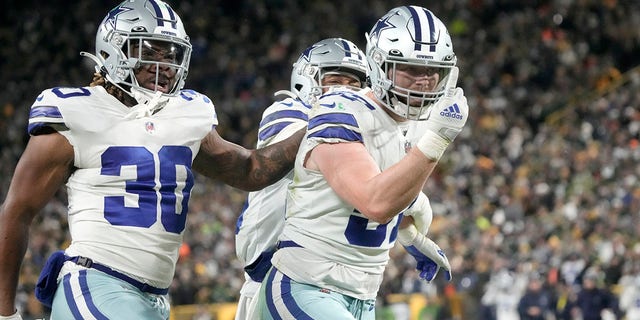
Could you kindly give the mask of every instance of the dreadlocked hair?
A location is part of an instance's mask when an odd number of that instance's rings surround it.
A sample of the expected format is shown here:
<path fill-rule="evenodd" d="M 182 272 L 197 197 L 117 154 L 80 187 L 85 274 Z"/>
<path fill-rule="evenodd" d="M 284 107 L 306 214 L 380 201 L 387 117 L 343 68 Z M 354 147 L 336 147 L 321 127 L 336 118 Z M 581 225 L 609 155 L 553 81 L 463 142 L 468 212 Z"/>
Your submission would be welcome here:
<path fill-rule="evenodd" d="M 107 80 L 102 72 L 94 72 L 92 80 L 89 86 L 92 87 L 99 86 L 103 86 L 107 92 L 113 96 L 125 105 L 130 107 L 137 104 L 136 100 L 128 94 Z"/>

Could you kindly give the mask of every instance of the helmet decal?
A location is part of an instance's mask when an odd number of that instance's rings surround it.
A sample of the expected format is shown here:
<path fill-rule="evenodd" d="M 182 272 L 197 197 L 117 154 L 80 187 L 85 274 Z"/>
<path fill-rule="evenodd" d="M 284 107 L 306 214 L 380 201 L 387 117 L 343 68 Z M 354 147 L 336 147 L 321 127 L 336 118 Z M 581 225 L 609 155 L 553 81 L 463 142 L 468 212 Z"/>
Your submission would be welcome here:
<path fill-rule="evenodd" d="M 151 5 L 152 5 L 157 17 L 158 26 L 165 26 L 165 21 L 170 22 L 173 29 L 177 29 L 176 15 L 169 5 L 165 3 L 162 7 L 155 1 L 154 0 L 150 0 Z M 170 16 L 169 17 L 168 19 L 164 18 L 163 11 L 168 12 L 166 13 Z"/>
<path fill-rule="evenodd" d="M 429 43 L 429 51 L 434 52 L 436 49 L 435 43 L 437 42 L 438 38 L 437 32 L 433 18 L 433 13 L 427 9 L 423 8 L 419 12 L 414 6 L 408 6 L 409 10 L 411 14 L 414 24 L 415 32 L 415 50 L 421 50 L 422 43 Z M 423 31 L 429 34 L 429 40 L 424 42 L 423 38 Z M 421 23 L 424 20 L 426 20 L 427 24 L 426 31 Z"/>
<path fill-rule="evenodd" d="M 345 52 L 345 56 L 351 58 L 353 53 L 357 53 L 358 56 L 356 58 L 359 60 L 363 60 L 364 57 L 360 54 L 362 53 L 356 46 L 351 43 L 346 41 L 345 39 L 340 40 L 344 48 Z"/>
<path fill-rule="evenodd" d="M 310 62 L 311 60 L 311 55 L 314 49 L 318 48 L 319 47 L 323 45 L 317 43 L 305 49 L 302 53 L 300 59 L 304 59 L 305 61 Z"/>
<path fill-rule="evenodd" d="M 116 29 L 116 24 L 117 16 L 120 14 L 133 10 L 133 8 L 126 7 L 123 5 L 116 7 L 110 11 L 105 19 L 104 24 L 109 24 L 112 29 Z"/>
<path fill-rule="evenodd" d="M 370 34 L 370 37 L 375 40 L 379 39 L 380 35 L 383 30 L 391 28 L 395 28 L 396 26 L 390 23 L 389 20 L 393 16 L 389 15 L 378 20 L 376 24 Z"/>

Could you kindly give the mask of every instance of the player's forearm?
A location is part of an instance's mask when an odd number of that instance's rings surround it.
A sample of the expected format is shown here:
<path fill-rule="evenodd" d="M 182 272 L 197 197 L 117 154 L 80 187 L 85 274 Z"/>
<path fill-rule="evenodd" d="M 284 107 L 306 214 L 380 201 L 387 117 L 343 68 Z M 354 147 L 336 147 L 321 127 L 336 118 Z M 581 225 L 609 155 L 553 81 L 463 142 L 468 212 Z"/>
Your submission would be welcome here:
<path fill-rule="evenodd" d="M 243 175 L 241 179 L 236 179 L 232 186 L 248 191 L 253 191 L 262 189 L 267 186 L 272 184 L 279 180 L 292 170 L 301 140 L 304 135 L 305 129 L 298 131 L 290 137 L 284 140 L 262 148 L 253 150 L 247 163 L 248 165 L 246 171 L 241 172 Z"/>
<path fill-rule="evenodd" d="M 403 160 L 382 172 L 372 180 L 366 195 L 368 199 L 364 202 L 368 204 L 369 211 L 368 218 L 381 222 L 388 221 L 405 209 L 415 200 L 418 195 L 437 164 L 437 161 L 428 159 L 418 152 L 411 150 Z"/>
<path fill-rule="evenodd" d="M 233 187 L 248 191 L 259 190 L 277 181 L 286 175 L 293 167 L 297 150 L 305 130 L 303 129 L 294 134 L 289 138 L 269 146 L 260 149 L 250 150 L 224 140 L 213 138 L 204 140 L 200 152 L 195 159 L 193 165 L 194 170 L 208 177 L 217 179 Z"/>
<path fill-rule="evenodd" d="M 301 129 L 288 138 L 277 143 L 255 150 L 252 156 L 251 163 L 251 167 L 249 170 L 250 175 L 246 180 L 245 190 L 250 191 L 259 190 L 278 181 L 293 169 L 294 164 L 299 145 L 307 129 Z"/>
<path fill-rule="evenodd" d="M 61 139 L 61 134 L 35 137 L 31 139 L 17 166 L 6 198 L 0 210 L 0 315 L 11 315 L 14 311 L 14 302 L 20 267 L 28 245 L 29 228 L 33 219 L 52 197 L 66 179 L 68 175 L 70 162 L 74 155 L 67 146 L 54 143 L 57 139 Z"/>
<path fill-rule="evenodd" d="M 18 280 L 18 269 L 14 268 L 11 266 L 14 262 L 7 256 L 0 254 L 0 259 L 4 260 L 0 264 L 0 315 L 7 316 L 12 315 L 15 311 L 15 303 L 16 291 Z"/>
<path fill-rule="evenodd" d="M 15 299 L 20 267 L 27 248 L 28 238 L 29 222 L 22 219 L 15 219 L 14 216 L 9 214 L 9 209 L 5 201 L 5 205 L 0 210 L 0 315 L 12 315 L 15 311 Z"/>

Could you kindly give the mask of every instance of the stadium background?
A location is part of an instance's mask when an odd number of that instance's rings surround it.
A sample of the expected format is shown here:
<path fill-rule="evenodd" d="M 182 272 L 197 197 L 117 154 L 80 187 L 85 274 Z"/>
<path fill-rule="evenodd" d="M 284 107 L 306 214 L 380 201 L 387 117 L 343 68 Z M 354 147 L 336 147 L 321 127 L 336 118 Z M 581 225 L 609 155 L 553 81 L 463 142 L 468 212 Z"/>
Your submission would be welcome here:
<path fill-rule="evenodd" d="M 579 290 L 584 275 L 596 275 L 599 285 L 619 298 L 631 279 L 640 275 L 639 215 L 640 211 L 639 132 L 640 73 L 635 68 L 640 62 L 640 2 L 607 0 L 558 1 L 457 0 L 438 2 L 414 1 L 431 9 L 450 29 L 461 72 L 460 83 L 469 99 L 472 114 L 466 130 L 450 148 L 425 190 L 432 200 L 435 216 L 431 237 L 446 251 L 454 269 L 452 283 L 438 280 L 429 286 L 417 280 L 411 260 L 399 249 L 393 251 L 379 298 L 379 318 L 402 319 L 410 312 L 413 319 L 487 319 L 488 306 L 507 308 L 518 302 L 528 280 L 542 278 L 559 313 Z M 220 117 L 219 133 L 227 139 L 252 148 L 261 111 L 273 101 L 272 92 L 288 87 L 291 65 L 306 46 L 326 37 L 345 37 L 365 49 L 364 33 L 389 9 L 407 1 L 295 1 L 291 0 L 243 1 L 168 1 L 181 15 L 194 48 L 187 86 L 212 97 Z M 92 62 L 79 56 L 79 51 L 93 51 L 97 24 L 118 1 L 3 1 L 0 13 L 0 80 L 0 197 L 4 199 L 15 165 L 28 139 L 26 128 L 29 107 L 40 91 L 53 86 L 82 86 L 91 82 Z M 242 267 L 234 257 L 234 224 L 246 193 L 199 177 L 193 193 L 184 245 L 171 292 L 174 319 L 225 319 L 231 315 L 242 281 Z M 67 246 L 65 194 L 63 189 L 34 221 L 29 250 L 22 268 L 19 302 L 26 320 L 47 314 L 33 296 L 33 285 L 46 258 L 55 249 Z"/>

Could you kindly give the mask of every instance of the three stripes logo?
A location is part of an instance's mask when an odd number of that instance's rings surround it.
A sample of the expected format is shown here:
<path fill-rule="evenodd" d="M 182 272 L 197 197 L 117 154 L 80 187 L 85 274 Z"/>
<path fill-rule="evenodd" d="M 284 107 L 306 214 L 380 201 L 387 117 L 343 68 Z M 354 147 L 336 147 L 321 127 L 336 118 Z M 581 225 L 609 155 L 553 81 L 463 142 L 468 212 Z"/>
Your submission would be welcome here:
<path fill-rule="evenodd" d="M 454 104 L 448 107 L 447 107 L 440 112 L 440 115 L 444 117 L 449 118 L 460 120 L 462 120 L 463 116 L 456 102 Z"/>

